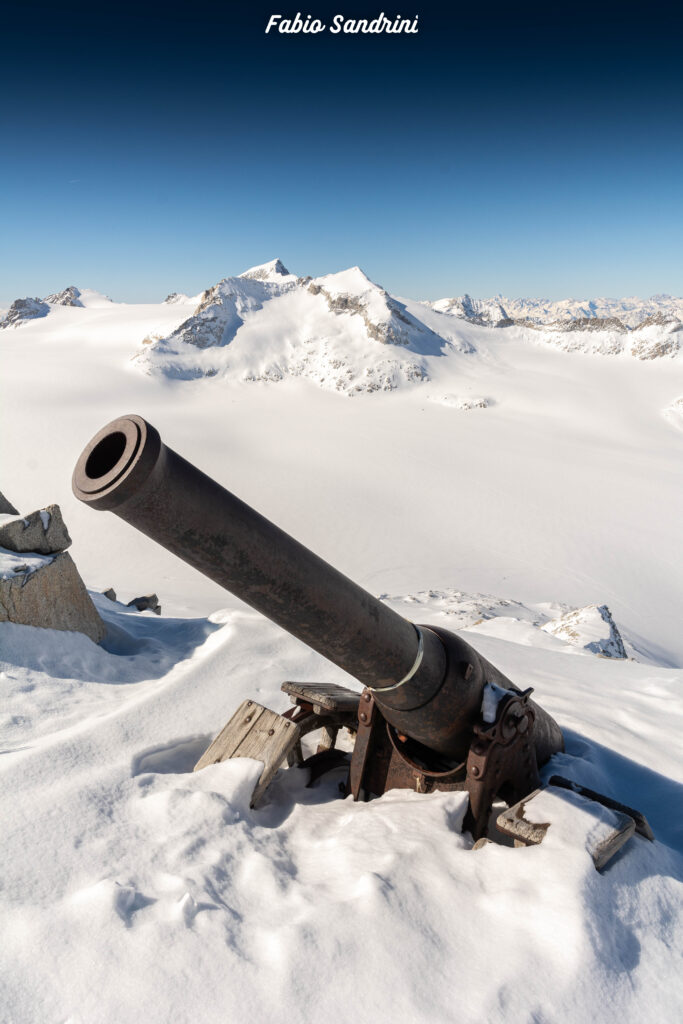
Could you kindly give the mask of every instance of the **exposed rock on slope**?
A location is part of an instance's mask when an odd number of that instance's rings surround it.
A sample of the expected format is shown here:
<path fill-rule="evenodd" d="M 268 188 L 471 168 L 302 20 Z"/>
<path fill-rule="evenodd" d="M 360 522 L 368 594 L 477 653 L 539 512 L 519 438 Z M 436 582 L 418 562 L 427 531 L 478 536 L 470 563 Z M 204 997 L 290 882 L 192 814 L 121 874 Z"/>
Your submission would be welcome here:
<path fill-rule="evenodd" d="M 52 556 L 33 554 L 19 555 L 0 549 L 0 620 L 39 627 L 82 632 L 96 643 L 102 642 L 105 632 L 105 627 L 68 552 L 62 552 Z"/>
<path fill-rule="evenodd" d="M 574 646 L 580 647 L 604 657 L 624 659 L 627 655 L 622 638 L 607 606 L 590 605 L 584 608 L 569 612 L 557 619 L 552 620 L 543 625 L 543 630 Z"/>
<path fill-rule="evenodd" d="M 48 315 L 49 311 L 49 305 L 44 301 L 37 298 L 23 298 L 14 301 L 0 323 L 0 328 L 16 327 L 26 321 L 44 317 Z"/>
<path fill-rule="evenodd" d="M 448 298 L 435 301 L 431 305 L 436 311 L 443 312 L 466 319 L 472 323 L 489 326 L 510 326 L 514 321 L 503 304 L 506 300 L 491 299 L 477 300 L 466 294 L 465 295 L 453 298 Z"/>
<path fill-rule="evenodd" d="M 578 609 L 569 609 L 565 606 L 552 604 L 525 605 L 517 601 L 480 594 L 469 594 L 453 589 L 424 591 L 405 597 L 380 596 L 408 617 L 416 621 L 442 620 L 447 629 L 478 629 L 490 631 L 488 627 L 493 620 L 514 625 L 518 636 L 520 627 L 539 629 L 574 647 L 578 647 L 598 656 L 622 659 L 642 653 L 629 641 L 629 653 L 607 606 L 592 605 Z"/>
<path fill-rule="evenodd" d="M 335 314 L 354 314 L 361 317 L 369 338 L 384 344 L 394 344 L 408 347 L 419 346 L 421 341 L 432 341 L 436 347 L 443 346 L 444 342 L 429 328 L 407 312 L 405 306 L 390 296 L 384 289 L 370 281 L 359 267 L 354 267 L 346 271 L 312 280 L 307 285 L 308 291 L 315 295 L 322 294 L 325 298 L 329 308 Z"/>
<path fill-rule="evenodd" d="M 58 305 L 74 307 L 83 307 L 80 290 L 74 286 L 70 286 L 58 293 L 54 293 L 46 297 L 44 301 L 52 305 Z"/>
<path fill-rule="evenodd" d="M 261 309 L 264 302 L 296 286 L 296 280 L 292 275 L 275 273 L 270 276 L 264 268 L 272 266 L 268 264 L 261 268 L 254 268 L 244 275 L 224 279 L 203 293 L 199 304 L 190 318 L 182 323 L 171 335 L 156 344 L 172 352 L 177 346 L 191 345 L 201 349 L 229 344 L 243 323 L 246 315 Z M 258 270 L 265 270 L 261 277 L 257 276 Z M 273 262 L 282 266 L 278 260 Z"/>
<path fill-rule="evenodd" d="M 14 301 L 4 317 L 0 321 L 0 328 L 15 327 L 24 322 L 44 317 L 50 313 L 50 306 L 59 305 L 63 306 L 82 307 L 81 294 L 80 290 L 73 285 L 58 293 L 54 293 L 43 299 L 33 298 L 18 299 Z"/>
<path fill-rule="evenodd" d="M 277 258 L 269 262 L 251 268 L 239 275 L 242 278 L 261 281 L 279 281 L 283 278 L 294 278 L 280 260 Z"/>

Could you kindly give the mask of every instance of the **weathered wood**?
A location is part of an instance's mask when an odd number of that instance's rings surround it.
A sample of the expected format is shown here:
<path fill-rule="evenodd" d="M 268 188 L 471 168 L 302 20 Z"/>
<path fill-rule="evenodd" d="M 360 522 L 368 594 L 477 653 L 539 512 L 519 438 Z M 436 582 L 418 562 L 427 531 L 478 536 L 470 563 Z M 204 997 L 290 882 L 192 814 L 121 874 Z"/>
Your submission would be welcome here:
<path fill-rule="evenodd" d="M 496 826 L 498 830 L 520 842 L 524 845 L 536 845 L 541 843 L 551 822 L 543 823 L 533 823 L 526 820 L 524 814 L 526 807 L 542 790 L 536 789 L 521 801 L 503 811 L 496 820 Z"/>
<path fill-rule="evenodd" d="M 609 829 L 606 835 L 593 837 L 589 836 L 587 847 L 597 870 L 601 870 L 636 831 L 636 823 L 630 816 L 616 811 L 612 811 L 616 819 Z"/>
<path fill-rule="evenodd" d="M 320 740 L 317 749 L 318 753 L 334 748 L 335 746 L 338 733 L 338 727 L 333 724 L 324 724 L 322 727 Z"/>
<path fill-rule="evenodd" d="M 302 701 L 312 704 L 319 715 L 322 711 L 345 712 L 357 712 L 360 694 L 340 685 L 324 683 L 306 683 L 287 681 L 281 685 L 281 690 L 289 695 L 293 703 L 298 703 Z"/>
<path fill-rule="evenodd" d="M 587 836 L 586 849 L 592 859 L 597 870 L 601 870 L 635 832 L 637 824 L 631 816 L 599 802 L 577 794 L 581 803 L 605 808 L 595 827 Z M 527 805 L 543 790 L 537 789 L 512 807 L 508 808 L 499 815 L 496 822 L 498 830 L 504 834 L 513 837 L 515 847 L 522 846 L 537 845 L 542 841 L 552 822 L 540 823 L 529 822 L 524 816 Z M 556 799 L 565 799 L 560 791 Z"/>
<path fill-rule="evenodd" d="M 262 762 L 264 767 L 251 799 L 251 807 L 257 807 L 278 769 L 299 744 L 301 731 L 295 723 L 253 701 L 245 701 L 210 745 L 195 766 L 195 770 L 236 757 L 250 757 Z"/>
<path fill-rule="evenodd" d="M 245 736 L 250 732 L 258 718 L 267 709 L 250 700 L 243 702 L 225 726 L 212 742 L 195 766 L 194 771 L 200 770 L 208 765 L 221 762 L 232 757 Z"/>

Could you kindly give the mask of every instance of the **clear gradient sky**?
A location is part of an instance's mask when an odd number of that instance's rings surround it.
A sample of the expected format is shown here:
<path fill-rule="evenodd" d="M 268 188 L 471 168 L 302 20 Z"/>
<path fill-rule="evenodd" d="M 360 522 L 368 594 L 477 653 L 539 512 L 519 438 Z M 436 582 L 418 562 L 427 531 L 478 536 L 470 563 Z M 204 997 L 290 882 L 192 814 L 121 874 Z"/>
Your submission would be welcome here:
<path fill-rule="evenodd" d="M 223 277 L 279 255 L 294 273 L 318 275 L 356 264 L 395 294 L 427 299 L 463 293 L 577 297 L 683 293 L 683 15 L 660 3 L 452 4 L 349 4 L 218 3 L 40 2 L 3 2 L 0 17 L 0 306 L 27 295 L 41 296 L 71 284 L 95 288 L 123 301 L 159 301 L 171 290 L 195 293 Z M 330 21 L 332 16 L 420 15 L 418 36 L 287 36 L 263 33 L 269 14 L 299 11 Z"/>

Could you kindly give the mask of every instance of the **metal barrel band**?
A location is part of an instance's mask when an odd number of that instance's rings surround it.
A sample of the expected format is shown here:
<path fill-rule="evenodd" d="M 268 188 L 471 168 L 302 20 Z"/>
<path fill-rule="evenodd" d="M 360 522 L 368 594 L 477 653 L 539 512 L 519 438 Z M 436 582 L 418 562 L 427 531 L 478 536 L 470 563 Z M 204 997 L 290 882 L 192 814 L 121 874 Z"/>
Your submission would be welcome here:
<path fill-rule="evenodd" d="M 367 686 L 370 691 L 383 693 L 397 689 L 411 680 L 417 672 L 422 662 L 424 651 L 424 644 L 423 633 L 417 625 L 413 625 L 418 635 L 418 647 L 414 663 L 410 670 L 399 682 L 386 686 Z"/>

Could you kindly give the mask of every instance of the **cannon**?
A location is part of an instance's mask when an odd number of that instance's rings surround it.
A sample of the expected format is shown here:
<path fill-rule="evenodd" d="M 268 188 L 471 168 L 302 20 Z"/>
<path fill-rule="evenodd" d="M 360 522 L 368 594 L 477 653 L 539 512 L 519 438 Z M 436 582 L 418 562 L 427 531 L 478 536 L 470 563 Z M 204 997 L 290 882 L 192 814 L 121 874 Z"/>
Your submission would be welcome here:
<path fill-rule="evenodd" d="M 259 756 L 266 765 L 254 798 L 259 799 L 283 758 L 302 761 L 300 737 L 316 728 L 323 730 L 323 743 L 308 761 L 314 773 L 349 756 L 335 748 L 337 731 L 344 725 L 355 739 L 344 791 L 356 800 L 401 787 L 427 793 L 435 789 L 468 791 L 469 809 L 465 824 L 475 839 L 486 836 L 493 800 L 500 799 L 512 807 L 539 787 L 539 768 L 564 747 L 562 732 L 553 718 L 474 649 L 463 638 L 434 626 L 412 623 L 375 598 L 164 444 L 156 428 L 136 414 L 112 420 L 91 439 L 78 460 L 71 480 L 75 497 L 95 509 L 111 511 L 244 601 L 355 678 L 363 687 L 362 693 L 332 684 L 283 683 L 295 706 L 282 716 L 246 700 L 196 767 L 239 754 Z"/>

